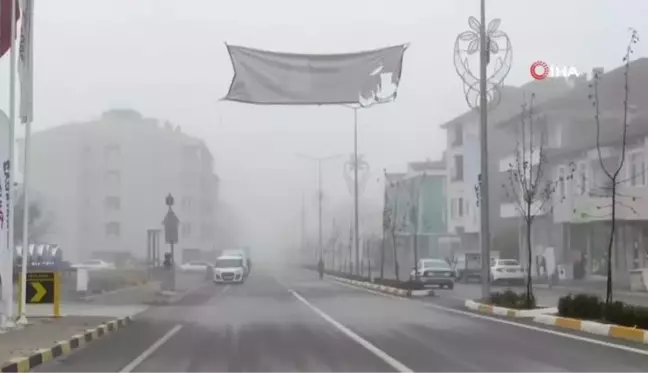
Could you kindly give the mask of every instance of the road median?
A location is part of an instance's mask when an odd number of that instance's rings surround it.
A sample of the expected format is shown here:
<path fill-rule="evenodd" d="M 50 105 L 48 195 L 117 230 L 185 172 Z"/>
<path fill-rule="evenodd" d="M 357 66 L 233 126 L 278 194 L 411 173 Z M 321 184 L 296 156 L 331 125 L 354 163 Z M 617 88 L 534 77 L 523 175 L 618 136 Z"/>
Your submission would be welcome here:
<path fill-rule="evenodd" d="M 465 300 L 464 306 L 471 310 L 495 315 L 518 318 L 523 317 L 529 318 L 544 314 L 557 312 L 557 307 L 543 307 L 527 310 L 522 310 L 509 308 L 488 304 L 481 303 L 471 300 Z"/>
<path fill-rule="evenodd" d="M 0 336 L 0 355 L 3 362 L 0 372 L 27 372 L 48 361 L 67 354 L 95 340 L 125 327 L 133 321 L 132 316 L 102 321 L 98 318 L 84 317 L 69 317 L 53 319 L 39 319 L 35 323 L 8 331 Z"/>
<path fill-rule="evenodd" d="M 360 287 L 388 294 L 404 297 L 419 297 L 434 296 L 434 290 L 425 289 L 419 290 L 401 289 L 394 287 L 372 283 L 370 282 L 348 279 L 331 275 L 326 275 L 331 279 L 338 282 Z"/>
<path fill-rule="evenodd" d="M 648 344 L 648 331 L 643 329 L 612 324 L 607 324 L 599 322 L 569 318 L 552 315 L 538 315 L 533 318 L 534 322 L 567 329 L 576 330 L 587 333 L 610 337 L 640 343 Z"/>

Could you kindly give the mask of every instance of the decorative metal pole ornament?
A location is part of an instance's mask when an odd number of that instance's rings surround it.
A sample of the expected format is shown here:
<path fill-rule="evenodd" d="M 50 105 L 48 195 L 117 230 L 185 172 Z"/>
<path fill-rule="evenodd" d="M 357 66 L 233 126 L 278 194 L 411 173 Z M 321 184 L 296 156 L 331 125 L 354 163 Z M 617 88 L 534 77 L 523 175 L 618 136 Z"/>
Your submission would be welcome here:
<path fill-rule="evenodd" d="M 479 68 L 480 46 L 480 21 L 471 16 L 468 20 L 470 30 L 462 32 L 457 36 L 454 47 L 454 64 L 457 73 L 462 80 L 466 102 L 470 108 L 475 110 L 479 109 L 480 91 L 480 82 L 479 73 L 475 74 L 470 67 L 471 60 L 475 60 L 473 64 Z M 493 68 L 488 69 L 487 84 L 488 110 L 492 109 L 498 105 L 501 99 L 500 89 L 511 68 L 512 60 L 512 48 L 510 40 L 507 34 L 499 29 L 501 19 L 493 19 L 486 26 L 487 64 Z M 494 65 L 489 63 L 494 60 Z"/>
<path fill-rule="evenodd" d="M 370 175 L 370 167 L 368 163 L 364 158 L 364 155 L 358 154 L 358 188 L 361 193 L 365 188 Z M 350 193 L 354 195 L 354 175 L 355 161 L 354 156 L 352 153 L 350 157 L 344 164 L 344 172 L 343 174 L 348 188 Z"/>

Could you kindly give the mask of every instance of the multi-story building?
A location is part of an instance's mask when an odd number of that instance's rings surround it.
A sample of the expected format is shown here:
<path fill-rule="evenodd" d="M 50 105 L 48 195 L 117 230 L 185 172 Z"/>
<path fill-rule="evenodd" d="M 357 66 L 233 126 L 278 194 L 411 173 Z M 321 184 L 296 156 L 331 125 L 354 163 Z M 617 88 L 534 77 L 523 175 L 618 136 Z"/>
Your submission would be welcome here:
<path fill-rule="evenodd" d="M 449 255 L 454 236 L 447 233 L 446 185 L 446 173 L 445 160 L 440 161 L 410 162 L 407 167 L 407 172 L 402 174 L 386 174 L 385 195 L 386 212 L 390 217 L 391 224 L 395 224 L 395 231 L 397 238 L 398 256 L 401 267 L 406 270 L 414 266 L 414 252 L 415 238 L 419 257 L 445 258 Z M 386 254 L 387 262 L 393 263 L 393 243 L 390 237 L 390 227 L 386 227 L 384 234 L 387 246 Z M 402 274 L 410 272 L 405 270 Z"/>
<path fill-rule="evenodd" d="M 447 182 L 447 208 L 449 212 L 448 232 L 457 235 L 461 238 L 461 251 L 478 251 L 480 246 L 480 208 L 478 203 L 480 191 L 479 182 L 481 167 L 481 147 L 478 111 L 469 111 L 442 125 L 447 132 L 447 141 L 446 160 L 448 173 Z M 506 176 L 499 172 L 499 161 L 509 153 L 512 144 L 508 138 L 497 134 L 498 123 L 506 121 L 519 114 L 528 92 L 538 91 L 536 101 L 541 102 L 571 89 L 574 83 L 561 80 L 547 79 L 546 81 L 529 83 L 519 88 L 506 86 L 501 88 L 502 98 L 498 105 L 488 113 L 489 197 L 490 209 L 489 214 L 491 247 L 505 255 L 517 255 L 517 230 L 508 222 L 500 218 L 499 206 L 506 197 L 506 192 L 502 186 L 507 182 Z"/>
<path fill-rule="evenodd" d="M 158 120 L 143 117 L 133 110 L 112 110 L 102 114 L 101 118 L 85 123 L 72 123 L 33 133 L 29 179 L 30 188 L 38 192 L 46 209 L 53 213 L 55 221 L 48 235 L 48 241 L 58 243 L 64 248 L 67 258 L 80 259 L 86 258 L 99 251 L 129 252 L 141 258 L 146 254 L 146 229 L 159 228 L 167 210 L 164 199 L 170 192 L 175 198 L 174 210 L 181 222 L 176 254 L 185 248 L 212 249 L 215 243 L 216 207 L 218 192 L 218 178 L 213 170 L 213 158 L 203 141 L 181 132 L 180 128 L 167 122 L 161 125 Z"/>
<path fill-rule="evenodd" d="M 550 255 L 555 263 L 563 268 L 561 274 L 567 278 L 606 276 L 607 251 L 611 228 L 612 182 L 601 166 L 614 173 L 623 156 L 623 119 L 625 112 L 623 106 L 624 68 L 620 67 L 601 76 L 598 86 L 600 116 L 599 139 L 597 147 L 597 126 L 590 96 L 592 82 L 582 81 L 567 94 L 539 105 L 535 111 L 543 117 L 538 124 L 538 140 L 542 139 L 546 157 L 542 164 L 546 182 L 554 185 L 552 197 L 544 210 L 536 208 L 537 217 L 532 225 L 532 259 L 534 270 L 539 257 Z M 648 267 L 648 215 L 646 166 L 648 162 L 648 108 L 645 104 L 648 94 L 648 59 L 641 59 L 632 63 L 630 70 L 630 90 L 628 113 L 627 139 L 624 164 L 616 180 L 616 230 L 612 258 L 613 272 L 619 283 L 628 285 L 630 270 Z M 519 209 L 514 209 L 515 201 L 508 201 L 501 206 L 502 217 L 519 219 Z M 513 120 L 505 126 L 518 144 L 519 133 L 511 131 Z M 505 170 L 513 157 L 509 156 L 501 160 L 501 171 Z M 521 244 L 521 256 L 526 257 L 526 244 Z M 538 143 L 526 146 L 538 153 Z M 537 168 L 539 160 L 534 158 L 532 164 Z M 522 232 L 521 240 L 527 236 Z"/>

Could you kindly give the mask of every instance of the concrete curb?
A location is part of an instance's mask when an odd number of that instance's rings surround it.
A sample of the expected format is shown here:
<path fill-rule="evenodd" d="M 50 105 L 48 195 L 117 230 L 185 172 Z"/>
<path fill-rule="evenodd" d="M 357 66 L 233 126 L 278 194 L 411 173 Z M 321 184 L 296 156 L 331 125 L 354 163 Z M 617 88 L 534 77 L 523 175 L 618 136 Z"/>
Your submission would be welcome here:
<path fill-rule="evenodd" d="M 417 297 L 434 296 L 434 290 L 406 290 L 388 286 L 365 282 L 363 281 L 352 280 L 340 277 L 330 275 L 326 275 L 335 281 L 365 288 L 378 291 L 389 294 L 404 297 Z"/>
<path fill-rule="evenodd" d="M 156 282 L 144 282 L 139 284 L 121 288 L 108 291 L 103 291 L 82 297 L 81 300 L 84 301 L 92 301 L 96 299 L 98 297 L 113 294 L 119 293 L 124 291 L 131 290 L 143 287 L 154 283 Z"/>
<path fill-rule="evenodd" d="M 564 328 L 581 331 L 583 332 L 641 343 L 648 344 L 648 330 L 641 329 L 610 324 L 605 324 L 597 322 L 562 317 L 550 315 L 538 315 L 533 318 L 533 322 Z"/>
<path fill-rule="evenodd" d="M 512 317 L 533 317 L 550 313 L 557 313 L 557 308 L 555 307 L 534 309 L 535 310 L 518 310 L 502 307 L 484 304 L 476 302 L 472 300 L 465 300 L 465 307 L 471 310 L 486 313 L 503 316 Z"/>
<path fill-rule="evenodd" d="M 76 335 L 67 340 L 57 342 L 53 347 L 40 350 L 32 355 L 13 359 L 2 366 L 0 372 L 28 372 L 32 369 L 46 362 L 64 355 L 68 354 L 72 351 L 90 342 L 124 327 L 132 322 L 132 317 L 127 317 L 118 319 L 99 325 L 95 328 L 86 330 L 85 333 Z"/>
<path fill-rule="evenodd" d="M 160 291 L 156 293 L 156 299 L 151 302 L 145 303 L 150 306 L 162 306 L 171 305 L 180 301 L 186 296 L 207 286 L 211 284 L 211 282 L 204 282 L 179 292 L 167 291 Z"/>

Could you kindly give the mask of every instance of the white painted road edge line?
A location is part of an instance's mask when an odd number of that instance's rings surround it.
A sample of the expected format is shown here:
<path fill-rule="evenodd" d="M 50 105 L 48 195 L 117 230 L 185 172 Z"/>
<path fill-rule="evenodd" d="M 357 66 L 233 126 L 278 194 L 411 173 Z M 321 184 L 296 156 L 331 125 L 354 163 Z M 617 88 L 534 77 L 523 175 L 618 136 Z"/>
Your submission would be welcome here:
<path fill-rule="evenodd" d="M 120 371 L 122 373 L 130 373 L 136 368 L 146 359 L 151 355 L 172 337 L 178 332 L 182 329 L 182 325 L 176 325 L 140 355 L 137 357 Z"/>
<path fill-rule="evenodd" d="M 426 307 L 440 310 L 465 316 L 499 323 L 545 333 L 602 346 L 639 354 L 648 356 L 648 350 L 628 346 L 581 336 L 535 326 L 489 316 L 442 306 L 421 301 L 413 300 Z M 358 290 L 366 291 L 376 295 L 402 301 L 412 301 L 411 299 L 399 297 L 366 289 L 339 283 L 342 286 L 346 286 Z M 538 318 L 543 318 L 548 315 L 539 315 Z"/>
<path fill-rule="evenodd" d="M 412 370 L 397 360 L 378 348 L 349 329 L 313 305 L 292 289 L 288 290 L 299 300 L 324 319 L 350 338 L 365 348 L 399 372 L 406 373 L 414 372 Z"/>

